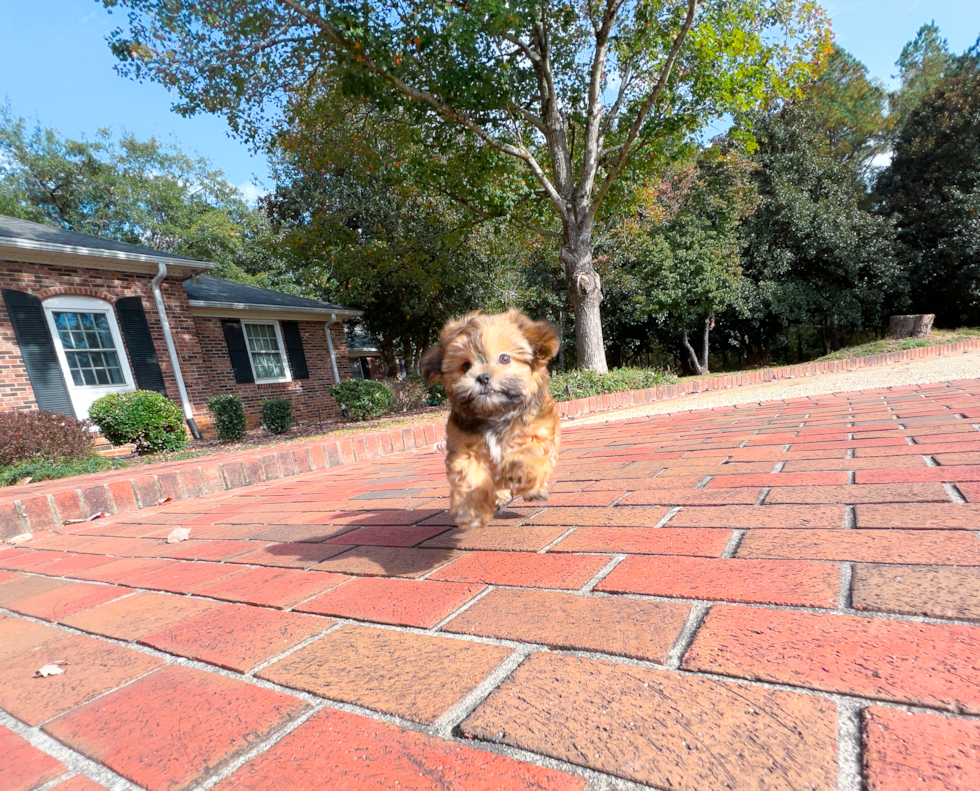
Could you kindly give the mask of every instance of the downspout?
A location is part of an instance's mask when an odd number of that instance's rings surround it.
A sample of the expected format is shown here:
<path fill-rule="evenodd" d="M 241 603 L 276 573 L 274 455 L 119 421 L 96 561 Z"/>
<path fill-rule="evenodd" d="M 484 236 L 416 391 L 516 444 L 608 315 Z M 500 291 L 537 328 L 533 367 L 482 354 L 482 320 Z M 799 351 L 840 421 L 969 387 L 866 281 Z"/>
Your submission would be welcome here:
<path fill-rule="evenodd" d="M 337 323 L 336 315 L 331 313 L 331 321 L 325 325 L 326 337 L 332 366 L 332 370 L 335 383 L 339 383 L 340 379 L 333 342 L 332 343 L 331 326 L 335 323 Z"/>
<path fill-rule="evenodd" d="M 194 438 L 198 440 L 203 438 L 193 418 L 193 413 L 186 390 L 163 299 L 160 284 L 168 272 L 166 265 L 162 262 L 158 262 L 158 272 L 151 282 L 151 287 L 162 328 L 166 345 L 176 381 L 186 421 Z"/>

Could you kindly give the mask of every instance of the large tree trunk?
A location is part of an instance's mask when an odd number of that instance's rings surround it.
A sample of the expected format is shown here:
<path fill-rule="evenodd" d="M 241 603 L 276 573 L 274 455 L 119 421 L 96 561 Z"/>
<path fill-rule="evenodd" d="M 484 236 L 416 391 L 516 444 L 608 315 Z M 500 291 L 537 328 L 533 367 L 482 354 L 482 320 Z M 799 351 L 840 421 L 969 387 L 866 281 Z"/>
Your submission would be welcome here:
<path fill-rule="evenodd" d="M 591 220 L 584 220 L 565 222 L 560 256 L 565 266 L 566 281 L 570 290 L 575 311 L 575 329 L 579 368 L 602 373 L 608 372 L 603 340 L 603 336 L 599 306 L 603 298 L 600 278 L 592 267 Z"/>
<path fill-rule="evenodd" d="M 829 325 L 830 341 L 831 351 L 835 352 L 841 350 L 841 344 L 837 321 L 837 317 L 833 316 Z"/>

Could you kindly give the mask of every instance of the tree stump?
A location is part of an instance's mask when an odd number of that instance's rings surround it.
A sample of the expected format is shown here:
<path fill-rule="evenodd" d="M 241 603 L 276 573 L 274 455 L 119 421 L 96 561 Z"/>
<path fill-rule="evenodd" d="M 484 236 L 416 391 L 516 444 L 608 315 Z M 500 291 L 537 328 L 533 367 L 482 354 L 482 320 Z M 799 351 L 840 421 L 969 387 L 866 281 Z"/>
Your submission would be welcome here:
<path fill-rule="evenodd" d="M 933 325 L 935 314 L 915 314 L 911 315 L 899 315 L 890 317 L 890 337 L 894 339 L 913 338 L 923 338 L 929 334 Z"/>

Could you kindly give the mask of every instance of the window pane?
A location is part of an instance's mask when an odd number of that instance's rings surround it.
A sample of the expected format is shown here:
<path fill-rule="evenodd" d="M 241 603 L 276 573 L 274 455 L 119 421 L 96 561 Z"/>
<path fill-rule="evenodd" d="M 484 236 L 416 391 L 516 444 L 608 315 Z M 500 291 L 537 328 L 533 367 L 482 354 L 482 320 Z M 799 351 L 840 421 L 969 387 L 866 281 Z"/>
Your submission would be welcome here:
<path fill-rule="evenodd" d="M 244 327 L 248 345 L 251 355 L 255 375 L 257 379 L 283 378 L 285 374 L 285 365 L 278 342 L 274 325 L 268 324 L 245 324 Z"/>
<path fill-rule="evenodd" d="M 106 313 L 97 312 L 58 312 L 53 314 L 64 350 L 74 386 L 95 386 L 125 383 Z M 87 351 L 70 351 L 75 349 Z"/>

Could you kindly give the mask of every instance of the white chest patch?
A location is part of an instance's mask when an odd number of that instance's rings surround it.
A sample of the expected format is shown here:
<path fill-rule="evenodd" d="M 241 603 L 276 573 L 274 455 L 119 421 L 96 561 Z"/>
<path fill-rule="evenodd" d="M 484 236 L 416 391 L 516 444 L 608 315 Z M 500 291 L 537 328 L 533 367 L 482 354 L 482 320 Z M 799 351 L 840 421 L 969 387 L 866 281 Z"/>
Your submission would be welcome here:
<path fill-rule="evenodd" d="M 500 438 L 496 433 L 491 431 L 485 435 L 485 440 L 491 460 L 495 464 L 500 464 L 502 459 L 502 450 Z"/>

